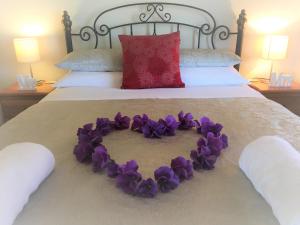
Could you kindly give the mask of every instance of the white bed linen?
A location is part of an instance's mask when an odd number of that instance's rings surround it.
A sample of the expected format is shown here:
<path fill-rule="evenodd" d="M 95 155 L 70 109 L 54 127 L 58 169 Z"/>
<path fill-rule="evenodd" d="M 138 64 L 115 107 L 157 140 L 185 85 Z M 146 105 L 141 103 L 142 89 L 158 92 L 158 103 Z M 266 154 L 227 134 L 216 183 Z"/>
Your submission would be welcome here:
<path fill-rule="evenodd" d="M 232 67 L 199 67 L 195 68 L 181 68 L 181 80 L 185 83 L 185 87 L 212 86 L 235 86 L 246 85 L 250 82 L 242 76 L 237 70 Z M 58 88 L 77 87 L 89 87 L 112 88 L 118 88 L 122 86 L 122 82 L 123 72 L 84 72 L 72 71 L 58 81 L 54 86 Z"/>
<path fill-rule="evenodd" d="M 83 87 L 60 88 L 56 89 L 43 99 L 42 101 L 59 101 L 86 100 L 103 100 L 126 99 L 170 99 L 175 98 L 180 99 L 191 98 L 189 99 L 214 98 L 231 98 L 248 97 L 265 98 L 260 93 L 254 90 L 245 84 L 244 86 L 226 86 L 222 87 L 218 86 L 204 87 L 198 87 L 166 89 L 149 89 L 131 90 L 127 90 L 116 88 Z"/>

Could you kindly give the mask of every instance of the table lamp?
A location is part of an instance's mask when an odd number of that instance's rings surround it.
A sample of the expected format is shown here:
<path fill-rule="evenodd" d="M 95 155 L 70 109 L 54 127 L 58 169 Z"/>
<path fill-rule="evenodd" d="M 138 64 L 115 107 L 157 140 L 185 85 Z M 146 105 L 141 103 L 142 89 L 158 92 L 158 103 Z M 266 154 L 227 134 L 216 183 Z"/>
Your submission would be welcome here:
<path fill-rule="evenodd" d="M 37 39 L 33 38 L 16 38 L 18 39 L 14 39 L 14 44 L 16 53 L 17 61 L 21 63 L 28 63 L 30 67 L 30 74 L 33 79 L 32 64 L 32 63 L 36 62 L 40 60 L 40 57 L 38 43 Z"/>
<path fill-rule="evenodd" d="M 266 37 L 264 43 L 262 56 L 264 59 L 271 60 L 271 64 L 270 77 L 273 72 L 274 61 L 281 60 L 285 59 L 287 54 L 288 42 L 288 36 L 275 35 L 271 35 Z"/>

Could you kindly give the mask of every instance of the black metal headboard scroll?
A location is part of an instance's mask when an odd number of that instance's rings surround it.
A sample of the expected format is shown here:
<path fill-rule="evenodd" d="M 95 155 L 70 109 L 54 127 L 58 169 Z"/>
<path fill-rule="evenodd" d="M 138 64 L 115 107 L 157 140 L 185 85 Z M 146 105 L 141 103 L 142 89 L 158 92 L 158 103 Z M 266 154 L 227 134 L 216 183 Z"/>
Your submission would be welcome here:
<path fill-rule="evenodd" d="M 188 27 L 197 31 L 197 47 L 200 48 L 201 37 L 204 36 L 208 38 L 211 48 L 216 49 L 215 41 L 223 41 L 229 39 L 232 35 L 237 35 L 236 48 L 235 53 L 241 57 L 244 32 L 244 26 L 246 22 L 246 14 L 245 10 L 242 10 L 237 21 L 238 28 L 237 32 L 232 32 L 228 26 L 224 25 L 217 25 L 215 18 L 211 13 L 203 9 L 196 7 L 183 4 L 158 2 L 146 2 L 144 3 L 138 3 L 123 5 L 106 10 L 98 15 L 95 20 L 93 26 L 83 26 L 78 33 L 72 33 L 72 22 L 67 11 L 64 11 L 63 18 L 63 22 L 65 30 L 65 35 L 67 51 L 69 53 L 73 51 L 73 44 L 72 37 L 75 36 L 79 37 L 82 41 L 89 42 L 92 38 L 95 43 L 94 48 L 99 48 L 99 41 L 100 37 L 108 37 L 109 41 L 109 47 L 112 48 L 112 32 L 118 28 L 129 28 L 132 36 L 134 33 L 134 26 L 144 24 L 153 26 L 153 35 L 157 35 L 157 25 L 162 24 L 167 24 L 176 26 L 178 32 L 181 27 Z M 132 7 L 136 7 L 138 6 L 145 6 L 145 10 L 141 12 L 135 22 L 127 23 L 122 23 L 118 25 L 110 26 L 101 22 L 104 15 L 114 12 L 118 15 L 118 9 L 122 9 Z M 171 13 L 165 11 L 165 6 L 170 6 L 179 7 L 183 10 L 190 9 L 195 10 L 204 17 L 206 18 L 206 21 L 199 25 L 199 22 L 194 24 L 190 24 L 173 20 Z M 235 68 L 239 69 L 239 65 Z"/>

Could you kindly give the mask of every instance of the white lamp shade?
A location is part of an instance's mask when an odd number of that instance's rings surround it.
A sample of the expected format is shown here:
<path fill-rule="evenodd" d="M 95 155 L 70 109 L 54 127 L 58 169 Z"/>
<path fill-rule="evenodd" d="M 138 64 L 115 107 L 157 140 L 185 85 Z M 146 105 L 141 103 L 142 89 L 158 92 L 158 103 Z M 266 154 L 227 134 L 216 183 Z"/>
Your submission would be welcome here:
<path fill-rule="evenodd" d="M 272 35 L 271 36 L 267 36 L 264 42 L 263 51 L 263 58 L 270 60 L 281 60 L 286 58 L 288 45 L 288 36 Z"/>
<path fill-rule="evenodd" d="M 36 62 L 40 60 L 40 57 L 38 43 L 37 39 L 33 38 L 17 38 L 19 39 L 14 39 L 14 43 L 16 54 L 16 55 L 18 62 L 23 63 L 31 63 Z"/>

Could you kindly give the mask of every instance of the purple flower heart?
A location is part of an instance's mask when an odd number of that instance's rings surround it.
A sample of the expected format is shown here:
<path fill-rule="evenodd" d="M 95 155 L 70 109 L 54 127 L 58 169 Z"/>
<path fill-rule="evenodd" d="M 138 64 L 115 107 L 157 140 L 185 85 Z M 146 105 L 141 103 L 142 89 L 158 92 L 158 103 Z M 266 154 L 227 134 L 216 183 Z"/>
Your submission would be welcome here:
<path fill-rule="evenodd" d="M 193 166 L 194 170 L 198 170 L 197 171 L 202 169 L 205 170 L 210 170 L 214 169 L 214 165 L 216 162 L 217 158 L 216 156 L 211 154 L 207 154 L 206 152 L 201 149 L 199 151 L 199 148 L 196 152 L 196 150 L 192 150 L 190 156 L 193 162 Z"/>
<path fill-rule="evenodd" d="M 188 179 L 192 178 L 193 174 L 193 168 L 192 164 L 190 160 L 186 160 L 184 157 L 180 156 L 171 161 L 171 167 L 175 173 L 179 178 L 181 182 Z"/>
<path fill-rule="evenodd" d="M 196 123 L 193 120 L 193 115 L 190 113 L 184 114 L 184 112 L 182 111 L 178 114 L 179 124 L 178 128 L 181 130 L 188 130 L 194 127 L 195 127 Z"/>
<path fill-rule="evenodd" d="M 138 185 L 137 190 L 136 192 L 138 196 L 146 198 L 154 198 L 156 195 L 158 191 L 158 187 L 155 181 L 151 178 L 144 180 Z"/>
<path fill-rule="evenodd" d="M 122 117 L 122 115 L 119 111 L 115 117 L 114 125 L 115 129 L 120 130 L 128 129 L 130 125 L 130 118 L 127 116 Z"/>
<path fill-rule="evenodd" d="M 125 193 L 133 195 L 135 195 L 137 190 L 138 185 L 142 179 L 142 178 L 141 174 L 135 171 L 128 171 L 126 172 L 121 174 L 117 176 L 116 181 L 118 187 L 122 189 Z"/>
<path fill-rule="evenodd" d="M 149 138 L 161 138 L 161 137 L 164 133 L 164 125 L 155 121 L 149 119 L 146 124 L 142 127 L 142 131 L 144 135 L 144 137 Z"/>
<path fill-rule="evenodd" d="M 117 163 L 116 164 L 114 160 L 110 160 L 107 164 L 106 168 L 106 172 L 108 177 L 113 178 L 117 177 L 121 172 L 121 168 Z"/>
<path fill-rule="evenodd" d="M 171 115 L 168 115 L 165 119 L 165 120 L 161 119 L 160 118 L 159 123 L 164 126 L 163 131 L 163 135 L 168 136 L 174 136 L 175 134 L 175 132 L 178 127 L 178 123 L 175 118 Z"/>
<path fill-rule="evenodd" d="M 215 123 L 212 121 L 207 117 L 203 117 L 200 119 L 200 123 L 199 121 L 196 121 L 197 125 L 197 132 L 201 134 L 205 137 L 207 137 L 208 133 L 212 133 L 217 137 L 219 137 L 221 134 L 221 130 L 222 132 L 223 126 L 221 124 L 217 123 Z"/>
<path fill-rule="evenodd" d="M 197 150 L 192 150 L 190 154 L 191 161 L 179 156 L 171 161 L 171 168 L 167 166 L 162 166 L 154 171 L 155 182 L 151 177 L 144 181 L 142 176 L 138 171 L 139 166 L 135 160 L 129 161 L 122 165 L 117 164 L 109 155 L 105 147 L 101 145 L 103 136 L 114 130 L 121 130 L 130 128 L 130 118 L 126 116 L 122 116 L 120 112 L 116 114 L 114 121 L 111 121 L 107 118 L 98 118 L 96 124 L 95 130 L 92 123 L 85 125 L 77 130 L 78 143 L 74 148 L 74 153 L 78 162 L 92 162 L 93 170 L 97 172 L 105 169 L 107 176 L 112 178 L 116 178 L 116 185 L 126 193 L 146 198 L 151 198 L 155 197 L 158 191 L 166 193 L 177 188 L 180 183 L 193 177 L 193 169 L 198 170 L 212 170 L 223 149 L 228 148 L 228 138 L 225 134 L 221 134 L 223 126 L 221 124 L 215 123 L 206 117 L 201 118 L 200 121 L 194 121 L 191 113 L 184 114 L 182 111 L 178 114 L 179 122 L 171 115 L 166 116 L 165 119 L 161 119 L 157 122 L 148 118 L 146 114 L 142 116 L 136 115 L 133 119 L 131 130 L 142 133 L 148 138 L 160 138 L 163 136 L 174 136 L 176 129 L 187 130 L 197 126 L 197 132 L 202 134 L 203 138 L 200 138 L 197 143 L 198 147 Z"/>
<path fill-rule="evenodd" d="M 110 160 L 110 156 L 108 154 L 106 149 L 103 145 L 99 145 L 99 146 L 95 148 L 94 153 L 92 155 L 92 162 L 93 170 L 94 172 L 98 172 L 105 168 L 106 167 L 109 160 Z"/>
<path fill-rule="evenodd" d="M 133 122 L 131 128 L 131 130 L 136 131 L 142 133 L 142 127 L 147 123 L 149 119 L 147 115 L 145 114 L 142 115 L 144 116 L 137 115 L 133 117 Z"/>
<path fill-rule="evenodd" d="M 154 173 L 155 179 L 161 192 L 166 193 L 177 188 L 180 182 L 179 179 L 172 169 L 166 166 L 165 166 L 158 168 Z"/>
<path fill-rule="evenodd" d="M 96 122 L 96 131 L 97 131 L 103 136 L 105 136 L 110 133 L 113 129 L 114 122 L 111 121 L 107 118 L 98 118 Z"/>

